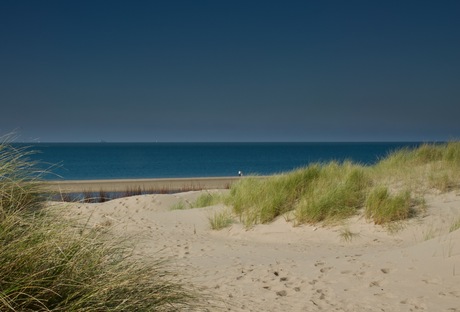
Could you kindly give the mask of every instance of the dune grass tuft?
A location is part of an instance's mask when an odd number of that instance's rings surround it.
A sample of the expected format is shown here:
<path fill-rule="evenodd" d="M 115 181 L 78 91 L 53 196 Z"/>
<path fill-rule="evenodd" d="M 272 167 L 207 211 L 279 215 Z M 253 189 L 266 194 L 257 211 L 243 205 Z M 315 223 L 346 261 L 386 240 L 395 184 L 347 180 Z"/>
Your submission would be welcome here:
<path fill-rule="evenodd" d="M 450 227 L 449 230 L 449 232 L 452 232 L 457 230 L 460 229 L 460 218 L 459 218 L 454 221 L 453 222 Z"/>
<path fill-rule="evenodd" d="M 362 207 L 365 197 L 365 192 L 370 182 L 363 169 L 357 166 L 347 163 L 340 165 L 336 163 L 331 163 L 324 166 L 318 179 L 311 186 L 310 190 L 304 193 L 299 202 L 295 207 L 296 223 L 314 223 L 323 221 L 332 222 L 341 220 L 349 217 L 357 213 L 358 209 Z"/>
<path fill-rule="evenodd" d="M 234 220 L 231 212 L 227 210 L 223 210 L 225 211 L 216 212 L 211 216 L 208 218 L 210 225 L 211 229 L 216 230 L 220 230 L 225 228 L 228 227 L 234 223 Z"/>
<path fill-rule="evenodd" d="M 63 218 L 58 210 L 43 206 L 46 199 L 42 194 L 42 186 L 31 163 L 27 161 L 27 150 L 16 149 L 4 142 L 0 147 L 0 311 L 175 311 L 183 309 L 200 310 L 199 298 L 193 290 L 178 281 L 168 270 L 165 263 L 151 259 L 147 262 L 133 256 L 133 247 L 121 240 L 104 232 L 93 229 L 85 229 L 73 222 Z"/>
<path fill-rule="evenodd" d="M 374 175 L 374 179 L 387 184 L 394 184 L 399 183 L 409 188 L 418 189 L 424 191 L 431 189 L 436 189 L 443 192 L 460 187 L 460 142 L 453 141 L 445 144 L 424 144 L 416 149 L 402 149 L 391 154 L 387 157 L 371 168 Z"/>
<path fill-rule="evenodd" d="M 191 208 L 199 208 L 211 206 L 216 204 L 220 202 L 221 200 L 220 196 L 218 194 L 204 193 L 205 194 L 201 194 L 191 205 Z"/>
<path fill-rule="evenodd" d="M 346 242 L 353 242 L 351 241 L 355 238 L 357 238 L 361 235 L 358 233 L 352 232 L 349 228 L 345 227 L 340 230 L 340 234 L 339 235 L 342 240 Z"/>
<path fill-rule="evenodd" d="M 365 215 L 367 219 L 372 219 L 375 224 L 380 224 L 407 219 L 411 213 L 411 196 L 410 192 L 406 190 L 394 195 L 391 195 L 387 187 L 378 186 L 370 192 L 366 201 Z"/>
<path fill-rule="evenodd" d="M 307 168 L 294 171 L 288 175 L 281 175 L 266 179 L 246 178 L 231 187 L 230 195 L 227 199 L 226 204 L 233 206 L 235 212 L 247 227 L 251 226 L 258 223 L 265 223 L 270 222 L 275 218 L 291 210 L 294 204 L 298 201 L 302 194 L 308 190 L 311 183 L 313 183 L 320 173 L 320 165 L 313 165 Z"/>
<path fill-rule="evenodd" d="M 109 239 L 96 230 L 90 230 L 83 233 L 77 230 L 69 231 L 71 224 L 67 224 L 58 216 L 49 212 L 22 217 L 10 217 L 2 222 L 2 231 L 0 238 L 3 243 L 0 249 L 0 289 L 0 306 L 15 311 L 33 310 L 70 311 L 74 310 L 111 311 L 171 309 L 185 305 L 194 297 L 183 286 L 169 278 L 163 263 L 156 261 L 145 263 L 132 259 L 132 248 L 115 240 Z"/>
<path fill-rule="evenodd" d="M 183 201 L 182 200 L 172 205 L 170 209 L 173 210 L 183 210 L 188 209 L 188 205 Z"/>
<path fill-rule="evenodd" d="M 44 189 L 42 185 L 39 181 L 40 173 L 35 170 L 35 165 L 26 158 L 32 153 L 24 148 L 17 148 L 5 143 L 0 143 L 0 220 L 5 215 L 30 211 L 40 208 L 45 198 L 43 195 Z"/>

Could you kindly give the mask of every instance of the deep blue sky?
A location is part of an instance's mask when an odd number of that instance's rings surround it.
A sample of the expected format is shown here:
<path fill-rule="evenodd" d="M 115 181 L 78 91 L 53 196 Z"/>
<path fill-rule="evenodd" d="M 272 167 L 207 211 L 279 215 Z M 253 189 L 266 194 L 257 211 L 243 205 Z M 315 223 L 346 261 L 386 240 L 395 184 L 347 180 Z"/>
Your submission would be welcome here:
<path fill-rule="evenodd" d="M 448 140 L 460 138 L 460 1 L 230 1 L 9 1 L 1 0 L 0 8 L 0 134 L 16 131 L 22 140 L 65 141 L 376 141 Z"/>

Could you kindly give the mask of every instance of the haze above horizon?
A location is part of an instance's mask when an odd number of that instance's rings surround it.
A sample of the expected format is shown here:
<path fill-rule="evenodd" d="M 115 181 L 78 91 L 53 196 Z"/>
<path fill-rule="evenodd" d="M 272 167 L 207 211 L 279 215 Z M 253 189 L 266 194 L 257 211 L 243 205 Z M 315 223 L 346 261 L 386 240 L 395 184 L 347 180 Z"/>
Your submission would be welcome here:
<path fill-rule="evenodd" d="M 31 142 L 199 142 L 369 142 L 394 141 L 444 141 L 460 139 L 460 18 L 460 1 L 284 1 L 164 1 L 71 1 L 29 1 L 1 1 L 0 6 L 0 104 L 0 135 L 16 131 L 20 141 Z"/>

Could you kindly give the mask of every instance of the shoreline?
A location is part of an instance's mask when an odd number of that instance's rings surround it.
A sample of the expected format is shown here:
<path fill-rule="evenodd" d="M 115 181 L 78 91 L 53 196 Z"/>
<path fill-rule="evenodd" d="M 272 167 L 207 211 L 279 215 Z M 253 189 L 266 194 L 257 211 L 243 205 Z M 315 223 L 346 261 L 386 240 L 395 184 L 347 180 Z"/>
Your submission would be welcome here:
<path fill-rule="evenodd" d="M 109 192 L 121 192 L 130 189 L 153 190 L 189 190 L 212 189 L 228 189 L 234 183 L 238 181 L 243 177 L 204 177 L 182 178 L 163 178 L 141 179 L 84 180 L 43 181 L 50 191 L 64 193 L 79 193 L 87 191 L 92 192 L 104 191 Z M 256 178 L 265 178 L 265 176 L 259 176 Z"/>

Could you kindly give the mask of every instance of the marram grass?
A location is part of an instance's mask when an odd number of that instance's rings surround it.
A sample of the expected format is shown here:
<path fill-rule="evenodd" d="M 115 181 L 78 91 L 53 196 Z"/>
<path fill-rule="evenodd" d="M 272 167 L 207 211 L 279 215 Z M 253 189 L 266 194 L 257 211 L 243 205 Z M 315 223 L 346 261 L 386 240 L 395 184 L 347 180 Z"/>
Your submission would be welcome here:
<path fill-rule="evenodd" d="M 10 218 L 3 220 L 1 238 L 3 243 L 0 249 L 0 285 L 1 291 L 0 305 L 12 311 L 122 311 L 133 310 L 172 311 L 188 304 L 193 298 L 192 293 L 172 279 L 168 279 L 168 273 L 163 264 L 157 261 L 146 263 L 134 260 L 131 256 L 132 249 L 122 242 L 112 240 L 93 230 L 83 234 L 75 230 L 69 232 L 70 224 L 65 224 L 59 216 L 49 212 L 23 218 Z"/>
<path fill-rule="evenodd" d="M 296 223 L 313 223 L 323 221 L 339 220 L 352 215 L 356 213 L 357 209 L 363 202 L 365 198 L 365 191 L 370 182 L 363 168 L 348 162 L 341 164 L 333 162 L 326 165 L 315 164 L 292 172 L 287 174 L 265 179 L 246 178 L 232 187 L 227 203 L 233 206 L 235 212 L 247 227 L 260 223 L 270 222 L 275 218 L 289 211 L 294 211 Z"/>
<path fill-rule="evenodd" d="M 295 207 L 295 215 L 297 223 L 314 223 L 324 221 L 338 221 L 356 214 L 358 209 L 362 206 L 365 198 L 365 193 L 370 182 L 363 169 L 348 163 L 341 165 L 334 163 L 323 166 L 319 178 L 311 186 L 310 190 L 304 193 Z"/>
<path fill-rule="evenodd" d="M 248 227 L 252 226 L 253 224 L 270 222 L 275 218 L 291 210 L 304 193 L 310 189 L 310 184 L 314 183 L 318 177 L 321 170 L 319 165 L 314 165 L 304 169 L 300 169 L 292 172 L 288 175 L 280 175 L 267 179 L 245 178 L 231 188 L 230 194 L 225 203 L 233 206 L 235 212 L 240 218 L 243 223 Z"/>
<path fill-rule="evenodd" d="M 0 311 L 161 311 L 204 310 L 200 298 L 192 289 L 178 281 L 162 262 L 149 259 L 148 262 L 133 256 L 132 247 L 119 239 L 95 230 L 84 230 L 72 221 L 65 221 L 56 209 L 44 208 L 45 198 L 41 184 L 33 167 L 26 159 L 27 154 L 26 150 L 16 149 L 4 142 L 0 147 Z"/>
<path fill-rule="evenodd" d="M 449 229 L 449 232 L 453 232 L 459 229 L 460 229 L 460 218 L 457 218 L 457 219 L 453 221 Z"/>
<path fill-rule="evenodd" d="M 234 220 L 233 219 L 232 213 L 230 211 L 224 210 L 225 211 L 214 212 L 214 214 L 209 217 L 208 218 L 210 225 L 211 229 L 216 230 L 220 230 L 228 227 L 233 224 Z"/>
<path fill-rule="evenodd" d="M 191 204 L 191 208 L 199 208 L 206 207 L 219 203 L 220 201 L 221 200 L 219 194 L 203 193 Z"/>
<path fill-rule="evenodd" d="M 225 199 L 225 203 L 233 207 L 233 210 L 247 228 L 259 223 L 267 223 L 288 212 L 293 213 L 295 224 L 339 221 L 364 211 L 365 216 L 379 225 L 408 218 L 416 212 L 416 208 L 421 202 L 413 199 L 434 189 L 443 192 L 460 188 L 460 142 L 450 142 L 445 144 L 425 144 L 415 149 L 403 149 L 392 153 L 373 166 L 364 166 L 348 162 L 340 163 L 315 164 L 283 174 L 261 179 L 246 177 L 231 187 L 230 195 Z M 391 193 L 389 189 L 406 190 L 401 192 Z"/>
<path fill-rule="evenodd" d="M 188 209 L 189 205 L 185 203 L 185 202 L 181 200 L 181 201 L 178 202 L 173 205 L 172 205 L 170 209 L 173 210 L 181 210 Z"/>
<path fill-rule="evenodd" d="M 443 144 L 425 144 L 416 149 L 402 149 L 394 152 L 383 159 L 377 164 L 370 168 L 374 176 L 374 180 L 388 184 L 398 184 L 408 188 L 423 192 L 430 189 L 436 189 L 443 192 L 460 188 L 460 142 L 454 141 Z"/>
<path fill-rule="evenodd" d="M 387 187 L 377 187 L 370 192 L 366 201 L 365 214 L 366 218 L 373 220 L 375 224 L 382 224 L 394 221 L 398 221 L 406 219 L 411 215 L 411 196 L 410 192 L 406 190 L 394 195 L 391 195 Z"/>
<path fill-rule="evenodd" d="M 359 233 L 352 232 L 349 228 L 345 227 L 341 229 L 339 235 L 342 241 L 350 243 L 355 238 L 361 237 Z"/>

